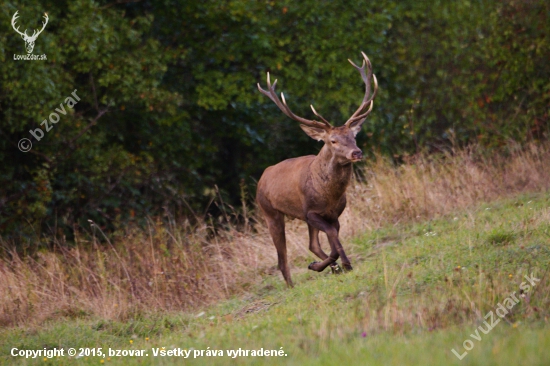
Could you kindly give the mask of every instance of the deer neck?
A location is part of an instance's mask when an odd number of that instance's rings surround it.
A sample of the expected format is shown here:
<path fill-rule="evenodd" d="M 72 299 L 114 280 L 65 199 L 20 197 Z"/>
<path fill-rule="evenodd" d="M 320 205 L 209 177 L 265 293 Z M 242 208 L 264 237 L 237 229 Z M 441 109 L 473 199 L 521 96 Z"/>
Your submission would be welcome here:
<path fill-rule="evenodd" d="M 312 163 L 310 169 L 312 181 L 316 191 L 320 191 L 334 198 L 339 198 L 344 194 L 351 178 L 352 172 L 352 165 L 351 163 L 343 165 L 338 162 L 334 153 L 325 145 L 321 150 Z"/>

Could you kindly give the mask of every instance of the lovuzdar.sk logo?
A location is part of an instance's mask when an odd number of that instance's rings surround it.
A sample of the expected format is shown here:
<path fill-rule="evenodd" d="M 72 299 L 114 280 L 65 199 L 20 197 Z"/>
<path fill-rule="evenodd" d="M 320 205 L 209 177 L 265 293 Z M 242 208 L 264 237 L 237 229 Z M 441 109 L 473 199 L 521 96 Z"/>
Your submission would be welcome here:
<path fill-rule="evenodd" d="M 47 24 L 49 19 L 47 13 L 44 13 L 44 19 L 42 29 L 38 30 L 34 30 L 32 35 L 28 36 L 26 28 L 24 32 L 19 31 L 19 26 L 16 26 L 16 22 L 18 17 L 18 11 L 16 11 L 12 18 L 11 24 L 14 30 L 21 36 L 25 43 L 25 46 L 27 53 L 26 55 L 18 55 L 14 54 L 14 60 L 45 60 L 47 59 L 45 54 L 41 55 L 36 55 L 32 54 L 35 44 L 36 39 L 42 32 L 45 28 Z"/>

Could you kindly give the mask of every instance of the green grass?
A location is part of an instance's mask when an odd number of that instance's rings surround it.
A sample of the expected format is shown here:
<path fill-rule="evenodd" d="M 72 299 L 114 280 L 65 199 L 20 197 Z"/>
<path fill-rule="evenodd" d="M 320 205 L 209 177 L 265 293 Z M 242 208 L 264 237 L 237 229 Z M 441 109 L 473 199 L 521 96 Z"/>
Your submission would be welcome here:
<path fill-rule="evenodd" d="M 120 322 L 86 318 L 69 319 L 45 324 L 39 328 L 16 328 L 0 330 L 0 360 L 5 364 L 97 365 L 102 361 L 106 364 L 221 364 L 288 364 L 297 365 L 340 364 L 363 365 L 548 365 L 550 358 L 550 327 L 548 323 L 550 303 L 550 286 L 547 273 L 550 260 L 550 194 L 525 196 L 494 203 L 427 222 L 388 227 L 363 234 L 344 246 L 351 249 L 354 271 L 343 275 L 293 270 L 295 288 L 287 290 L 280 276 L 265 276 L 261 284 L 244 295 L 192 313 L 153 314 Z M 109 349 L 145 349 L 149 357 L 93 357 L 26 360 L 9 356 L 12 347 L 23 349 L 102 347 L 104 353 Z M 483 322 L 483 316 L 514 292 L 519 296 L 519 286 L 531 272 L 541 280 L 489 334 L 480 333 L 481 341 L 470 337 Z M 224 357 L 202 357 L 187 360 L 177 357 L 153 357 L 153 347 L 223 350 Z M 227 357 L 227 349 L 278 350 L 282 347 L 287 357 Z M 469 338 L 475 347 L 460 361 L 450 350 L 464 353 L 463 342 Z M 308 264 L 300 262 L 295 267 L 305 268 Z"/>

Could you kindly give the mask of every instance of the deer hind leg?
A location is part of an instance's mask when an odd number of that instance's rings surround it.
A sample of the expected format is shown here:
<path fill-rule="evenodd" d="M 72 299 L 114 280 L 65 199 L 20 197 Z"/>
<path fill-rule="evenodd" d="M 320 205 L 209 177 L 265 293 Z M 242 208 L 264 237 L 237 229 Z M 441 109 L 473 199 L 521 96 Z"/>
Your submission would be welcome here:
<path fill-rule="evenodd" d="M 261 202 L 264 200 L 257 200 L 262 210 L 271 236 L 277 251 L 278 259 L 278 267 L 282 274 L 288 286 L 293 288 L 293 283 L 291 279 L 290 270 L 287 261 L 287 253 L 285 233 L 285 228 L 284 215 L 280 212 L 276 210 L 267 202 Z"/>
<path fill-rule="evenodd" d="M 278 259 L 278 266 L 286 282 L 289 287 L 293 287 L 293 285 L 287 260 L 287 251 L 285 234 L 285 230 L 284 215 L 278 212 L 277 217 L 269 217 L 266 219 L 269 230 L 277 251 Z"/>

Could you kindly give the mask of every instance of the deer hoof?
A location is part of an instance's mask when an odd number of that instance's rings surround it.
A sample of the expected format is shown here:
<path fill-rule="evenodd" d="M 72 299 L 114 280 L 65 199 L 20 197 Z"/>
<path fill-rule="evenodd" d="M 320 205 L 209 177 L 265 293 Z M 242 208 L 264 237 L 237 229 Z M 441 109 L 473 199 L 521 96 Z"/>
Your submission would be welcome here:
<path fill-rule="evenodd" d="M 339 263 L 334 263 L 330 265 L 332 273 L 333 274 L 339 274 L 343 273 L 342 268 L 337 264 Z"/>
<path fill-rule="evenodd" d="M 315 271 L 316 270 L 312 267 L 316 264 L 320 262 L 313 261 L 315 262 L 311 262 L 308 266 L 308 269 L 313 270 Z"/>
<path fill-rule="evenodd" d="M 352 264 L 343 264 L 344 273 L 345 272 L 352 271 L 353 269 L 351 265 Z"/>

